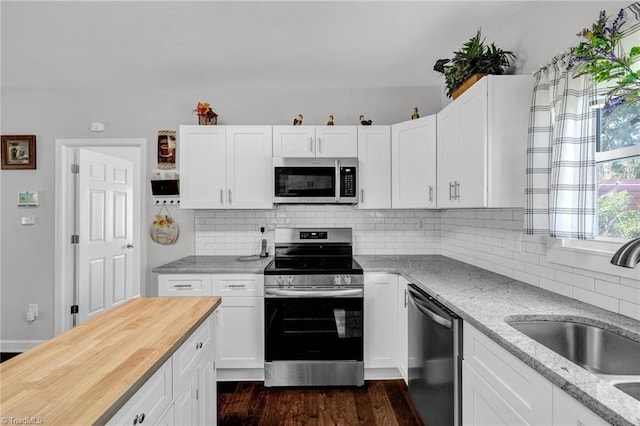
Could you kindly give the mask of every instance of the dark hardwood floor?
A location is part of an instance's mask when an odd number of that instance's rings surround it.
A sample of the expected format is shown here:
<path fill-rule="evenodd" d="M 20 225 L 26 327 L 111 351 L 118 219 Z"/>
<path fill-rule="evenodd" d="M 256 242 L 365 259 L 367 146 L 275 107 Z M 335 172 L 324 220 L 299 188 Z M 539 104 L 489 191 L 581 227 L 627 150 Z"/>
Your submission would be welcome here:
<path fill-rule="evenodd" d="M 423 425 L 408 396 L 406 384 L 401 380 L 384 380 L 382 381 L 367 381 L 364 387 L 332 388 L 265 388 L 262 382 L 218 382 L 218 426 L 259 425 L 263 426 L 282 425 L 361 425 L 400 426 Z"/>

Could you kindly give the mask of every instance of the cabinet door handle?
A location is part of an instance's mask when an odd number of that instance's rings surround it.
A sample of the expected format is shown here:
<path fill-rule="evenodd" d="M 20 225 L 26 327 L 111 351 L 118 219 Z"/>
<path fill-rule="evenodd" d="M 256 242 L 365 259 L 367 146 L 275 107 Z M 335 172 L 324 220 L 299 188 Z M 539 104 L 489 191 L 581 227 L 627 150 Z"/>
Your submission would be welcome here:
<path fill-rule="evenodd" d="M 454 190 L 455 186 L 450 180 L 449 183 L 449 200 L 451 200 L 453 199 L 452 190 L 453 188 Z"/>
<path fill-rule="evenodd" d="M 228 192 L 228 202 L 230 206 L 232 203 L 232 191 L 229 187 Z"/>
<path fill-rule="evenodd" d="M 364 189 L 361 189 L 361 193 L 360 202 L 364 203 Z"/>
<path fill-rule="evenodd" d="M 460 195 L 459 191 L 460 187 L 460 183 L 457 181 L 455 181 L 455 199 L 458 200 L 460 199 Z"/>
<path fill-rule="evenodd" d="M 404 291 L 404 307 L 406 308 L 408 305 L 408 292 L 406 288 Z"/>
<path fill-rule="evenodd" d="M 192 284 L 176 284 L 175 283 L 174 288 L 192 288 Z"/>
<path fill-rule="evenodd" d="M 433 186 L 429 185 L 429 202 L 432 202 L 433 200 Z"/>
<path fill-rule="evenodd" d="M 318 148 L 318 152 L 321 153 L 322 151 L 322 141 L 320 137 L 317 138 Z"/>
<path fill-rule="evenodd" d="M 314 149 L 313 148 L 313 138 L 311 137 L 309 137 L 310 146 L 310 150 L 313 154 Z"/>
<path fill-rule="evenodd" d="M 222 188 L 220 190 L 220 204 L 223 205 L 224 203 L 224 192 Z"/>

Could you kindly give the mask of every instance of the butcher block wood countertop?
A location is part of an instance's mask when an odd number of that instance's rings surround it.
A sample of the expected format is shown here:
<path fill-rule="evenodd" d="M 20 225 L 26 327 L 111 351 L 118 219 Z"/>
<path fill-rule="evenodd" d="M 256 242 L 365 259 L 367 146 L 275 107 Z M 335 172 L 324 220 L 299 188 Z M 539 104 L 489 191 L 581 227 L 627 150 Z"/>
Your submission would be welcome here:
<path fill-rule="evenodd" d="M 134 299 L 108 311 L 5 362 L 0 365 L 0 419 L 3 424 L 26 423 L 52 425 L 81 425 L 102 424 L 108 421 L 221 303 L 221 297 L 163 297 Z"/>

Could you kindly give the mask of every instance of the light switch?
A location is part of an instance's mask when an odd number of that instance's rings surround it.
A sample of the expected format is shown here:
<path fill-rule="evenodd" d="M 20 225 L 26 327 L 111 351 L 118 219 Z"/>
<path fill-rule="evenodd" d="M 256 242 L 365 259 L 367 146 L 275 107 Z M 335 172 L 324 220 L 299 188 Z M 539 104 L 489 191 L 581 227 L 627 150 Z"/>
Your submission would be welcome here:
<path fill-rule="evenodd" d="M 36 222 L 36 218 L 34 217 L 22 217 L 21 220 L 21 224 L 24 225 L 34 225 Z"/>

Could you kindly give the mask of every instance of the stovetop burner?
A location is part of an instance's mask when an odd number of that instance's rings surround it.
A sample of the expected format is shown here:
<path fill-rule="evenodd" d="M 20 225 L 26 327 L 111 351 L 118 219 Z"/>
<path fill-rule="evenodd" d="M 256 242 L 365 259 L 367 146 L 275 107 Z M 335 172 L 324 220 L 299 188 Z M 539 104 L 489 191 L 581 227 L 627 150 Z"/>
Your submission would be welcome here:
<path fill-rule="evenodd" d="M 275 233 L 275 258 L 265 268 L 264 275 L 292 275 L 351 274 L 356 275 L 363 274 L 362 268 L 352 256 L 352 232 L 350 228 L 278 228 Z"/>

